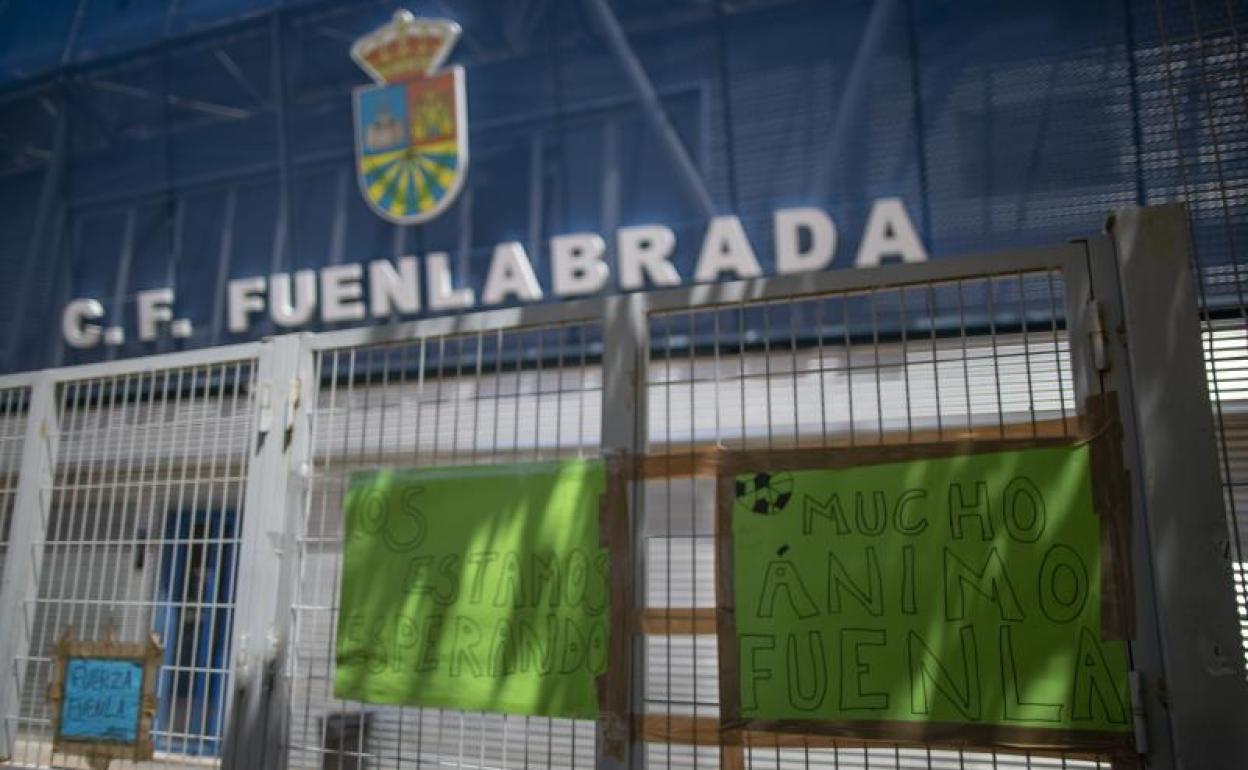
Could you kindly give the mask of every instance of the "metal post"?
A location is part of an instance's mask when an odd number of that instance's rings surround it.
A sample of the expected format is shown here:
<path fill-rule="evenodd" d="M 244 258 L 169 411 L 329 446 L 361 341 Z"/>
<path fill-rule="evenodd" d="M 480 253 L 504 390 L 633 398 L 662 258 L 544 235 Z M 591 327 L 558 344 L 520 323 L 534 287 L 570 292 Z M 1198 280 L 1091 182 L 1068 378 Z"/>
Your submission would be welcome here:
<path fill-rule="evenodd" d="M 1102 393 L 1101 374 L 1099 361 L 1103 360 L 1103 348 L 1099 336 L 1100 325 L 1099 320 L 1100 308 L 1093 294 L 1093 283 L 1090 264 L 1079 264 L 1076 268 L 1063 271 L 1062 276 L 1065 298 L 1064 309 L 1072 370 L 1072 385 L 1077 409 L 1082 410 L 1089 395 Z M 1089 241 L 1084 243 L 1089 261 L 1094 258 L 1095 242 Z M 1112 264 L 1112 246 L 1104 237 L 1099 245 L 1104 249 L 1109 249 Z"/>
<path fill-rule="evenodd" d="M 618 453 L 636 459 L 645 452 L 647 418 L 646 395 L 648 352 L 648 329 L 644 294 L 629 294 L 610 297 L 605 300 L 603 328 L 603 367 L 602 446 L 604 453 Z M 624 770 L 630 767 L 634 756 L 639 757 L 643 754 L 633 732 L 630 715 L 625 725 L 602 725 L 597 743 L 596 767 L 600 770 Z M 642 502 L 644 498 L 639 475 L 635 476 L 629 487 L 629 531 L 632 538 L 633 563 L 625 566 L 633 576 L 631 596 L 612 598 L 632 608 L 637 608 L 637 597 L 645 594 L 638 587 L 645 574 L 641 562 L 644 551 L 638 535 L 642 530 Z M 644 646 L 630 633 L 625 658 L 631 662 L 628 683 L 629 714 L 642 713 L 640 698 L 644 676 Z M 622 755 L 607 752 L 602 733 L 626 730 L 628 735 Z"/>
<path fill-rule="evenodd" d="M 1067 306 L 1077 399 L 1082 406 L 1085 396 L 1112 391 L 1117 393 L 1124 434 L 1124 463 L 1132 480 L 1132 553 L 1135 606 L 1135 633 L 1131 645 L 1132 675 L 1138 686 L 1133 687 L 1133 707 L 1144 719 L 1136 728 L 1136 749 L 1157 770 L 1174 768 L 1173 742 L 1164 696 L 1164 666 L 1161 654 L 1161 631 L 1152 588 L 1155 578 L 1141 499 L 1139 455 L 1132 449 L 1138 442 L 1133 390 L 1124 335 L 1120 333 L 1125 327 L 1114 242 L 1108 235 L 1087 240 L 1088 274 L 1067 283 L 1067 292 L 1081 291 L 1085 301 Z"/>
<path fill-rule="evenodd" d="M 1176 205 L 1120 211 L 1110 221 L 1117 276 L 1105 270 L 1106 259 L 1092 261 L 1113 364 L 1108 379 L 1121 395 L 1128 459 L 1133 477 L 1135 580 L 1138 625 L 1133 653 L 1149 721 L 1149 766 L 1156 768 L 1248 767 L 1248 736 L 1241 724 L 1248 707 L 1248 685 L 1245 681 L 1214 430 L 1201 345 L 1201 330 L 1191 267 L 1191 240 L 1185 208 Z"/>
<path fill-rule="evenodd" d="M 310 350 L 303 345 L 304 335 L 289 335 L 268 340 L 259 358 L 256 432 L 248 468 L 237 583 L 239 587 L 232 652 L 234 677 L 233 700 L 223 752 L 223 768 L 254 768 L 268 770 L 285 766 L 285 719 L 288 690 L 283 665 L 297 550 L 294 543 L 296 518 L 300 515 L 307 486 L 304 465 L 309 445 L 310 391 L 316 386 Z"/>
<path fill-rule="evenodd" d="M 16 740 L 21 693 L 34 618 L 33 600 L 38 589 L 38 580 L 43 560 L 54 467 L 59 436 L 57 419 L 56 382 L 48 373 L 41 373 L 32 384 L 22 449 L 22 457 L 11 522 L 8 548 L 0 594 L 0 660 L 7 668 L 0 682 L 0 758 L 11 757 Z"/>

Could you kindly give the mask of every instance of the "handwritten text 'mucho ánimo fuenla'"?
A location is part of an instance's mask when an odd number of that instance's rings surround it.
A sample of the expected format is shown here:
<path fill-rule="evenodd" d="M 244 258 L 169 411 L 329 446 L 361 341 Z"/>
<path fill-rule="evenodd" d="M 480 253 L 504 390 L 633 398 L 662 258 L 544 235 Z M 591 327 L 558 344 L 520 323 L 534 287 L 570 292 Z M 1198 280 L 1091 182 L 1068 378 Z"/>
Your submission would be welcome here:
<path fill-rule="evenodd" d="M 935 704 L 945 702 L 944 714 L 967 720 L 1042 724 L 1101 721 L 1121 725 L 1128 717 L 1120 680 L 1100 640 L 1094 592 L 1099 591 L 1099 567 L 1088 564 L 1076 543 L 1066 542 L 1037 485 L 1023 477 L 991 490 L 986 482 L 950 483 L 946 490 L 867 491 L 799 496 L 800 538 L 770 558 L 750 558 L 735 569 L 763 570 L 751 583 L 755 594 L 737 596 L 742 713 L 768 713 L 768 703 L 787 703 L 789 712 L 842 712 L 859 716 L 931 718 Z M 1058 650 L 1057 658 L 1035 649 L 1037 644 Z M 1098 548 L 1094 541 L 1082 545 L 1083 554 Z M 797 522 L 790 518 L 789 530 L 795 537 Z"/>

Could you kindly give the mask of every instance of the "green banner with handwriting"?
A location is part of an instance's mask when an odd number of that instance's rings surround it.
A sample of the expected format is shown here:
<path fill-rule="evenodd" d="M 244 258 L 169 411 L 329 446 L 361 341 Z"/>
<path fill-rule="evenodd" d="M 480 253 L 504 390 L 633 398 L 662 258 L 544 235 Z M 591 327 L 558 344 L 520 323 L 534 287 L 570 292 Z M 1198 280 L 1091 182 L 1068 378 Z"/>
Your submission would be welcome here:
<path fill-rule="evenodd" d="M 608 625 L 607 552 L 599 545 L 599 505 L 606 478 L 600 461 L 575 461 L 369 472 L 353 474 L 347 494 L 334 687 L 335 697 L 368 702 L 586 719 L 598 716 L 595 679 L 606 667 Z"/>
<path fill-rule="evenodd" d="M 828 470 L 803 470 L 735 475 L 732 526 L 741 712 L 745 719 L 933 722 L 1118 732 L 1131 729 L 1126 645 L 1101 639 L 1101 573 L 1099 519 L 1093 509 L 1088 448 L 1072 447 L 983 454 Z"/>

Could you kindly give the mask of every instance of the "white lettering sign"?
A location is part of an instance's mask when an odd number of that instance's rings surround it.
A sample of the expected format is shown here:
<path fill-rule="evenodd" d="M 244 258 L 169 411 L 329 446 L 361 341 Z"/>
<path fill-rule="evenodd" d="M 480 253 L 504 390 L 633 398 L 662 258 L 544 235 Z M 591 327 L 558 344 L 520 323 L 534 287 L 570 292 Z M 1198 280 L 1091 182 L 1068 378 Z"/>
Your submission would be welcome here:
<path fill-rule="evenodd" d="M 414 315 L 427 308 L 432 312 L 464 311 L 478 306 L 474 287 L 456 287 L 447 253 L 434 252 L 424 255 L 327 266 L 318 271 L 306 270 L 230 280 L 225 291 L 227 327 L 232 334 L 248 334 L 257 320 L 266 314 L 281 329 L 299 328 L 319 317 L 326 325 Z M 557 234 L 548 243 L 552 295 L 560 299 L 590 295 L 607 289 L 614 263 L 620 291 L 681 285 L 683 279 L 672 260 L 677 240 L 673 230 L 660 224 L 623 227 L 616 232 L 614 260 L 609 259 L 606 240 L 596 233 Z M 775 273 L 785 275 L 826 269 L 835 259 L 839 233 L 831 216 L 816 207 L 798 207 L 775 211 L 773 252 Z M 856 267 L 874 267 L 889 261 L 908 263 L 927 261 L 928 255 L 900 198 L 884 198 L 873 202 L 854 262 Z M 725 214 L 712 219 L 705 230 L 693 270 L 694 283 L 761 276 L 764 270 L 740 218 Z M 521 243 L 509 240 L 494 247 L 480 296 L 482 306 L 538 302 L 546 296 L 529 255 Z M 64 307 L 61 330 L 68 346 L 81 349 L 124 343 L 126 333 L 120 325 L 105 325 L 106 309 L 97 298 L 75 298 Z M 174 290 L 162 288 L 137 293 L 135 307 L 139 341 L 153 341 L 166 329 L 175 340 L 192 336 L 191 320 L 176 317 Z"/>

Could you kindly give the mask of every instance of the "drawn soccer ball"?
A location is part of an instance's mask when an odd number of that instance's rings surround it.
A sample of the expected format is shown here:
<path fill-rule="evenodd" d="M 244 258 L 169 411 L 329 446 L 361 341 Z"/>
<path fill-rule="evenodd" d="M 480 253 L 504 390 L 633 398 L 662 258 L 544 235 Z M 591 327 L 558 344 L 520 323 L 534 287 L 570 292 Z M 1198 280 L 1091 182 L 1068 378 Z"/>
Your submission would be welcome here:
<path fill-rule="evenodd" d="M 787 506 L 793 495 L 793 479 L 790 473 L 774 473 L 761 472 L 750 477 L 737 479 L 735 483 L 735 492 L 738 504 L 753 513 L 764 515 L 775 515 Z"/>

